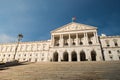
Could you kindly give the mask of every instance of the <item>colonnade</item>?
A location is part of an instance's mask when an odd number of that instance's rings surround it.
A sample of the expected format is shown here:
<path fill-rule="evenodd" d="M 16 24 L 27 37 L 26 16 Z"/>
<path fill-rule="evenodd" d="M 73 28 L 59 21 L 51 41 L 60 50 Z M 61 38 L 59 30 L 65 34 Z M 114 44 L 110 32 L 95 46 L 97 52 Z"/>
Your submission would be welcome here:
<path fill-rule="evenodd" d="M 52 34 L 51 38 L 52 40 L 52 45 L 55 46 L 63 47 L 64 46 L 70 46 L 68 47 L 75 45 L 73 46 L 86 45 L 98 43 L 98 37 L 97 32 L 85 32 L 83 33 L 76 33 L 70 34 L 72 33 L 66 34 Z"/>

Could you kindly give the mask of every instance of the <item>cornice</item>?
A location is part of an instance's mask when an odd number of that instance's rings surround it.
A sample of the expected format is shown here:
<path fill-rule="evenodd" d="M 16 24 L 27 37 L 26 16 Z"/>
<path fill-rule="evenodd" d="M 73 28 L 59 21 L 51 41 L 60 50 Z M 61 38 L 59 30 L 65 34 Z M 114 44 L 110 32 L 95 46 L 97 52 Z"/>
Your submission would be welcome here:
<path fill-rule="evenodd" d="M 100 39 L 111 38 L 120 38 L 120 36 L 118 35 L 114 36 L 100 36 Z"/>
<path fill-rule="evenodd" d="M 48 42 L 47 43 L 51 41 L 49 40 L 42 40 L 40 41 L 33 41 L 21 42 L 18 44 L 22 44 L 35 43 L 43 43 L 46 42 L 44 43 Z M 17 44 L 17 42 L 10 42 L 6 43 L 0 43 L 0 45 L 8 45 Z"/>

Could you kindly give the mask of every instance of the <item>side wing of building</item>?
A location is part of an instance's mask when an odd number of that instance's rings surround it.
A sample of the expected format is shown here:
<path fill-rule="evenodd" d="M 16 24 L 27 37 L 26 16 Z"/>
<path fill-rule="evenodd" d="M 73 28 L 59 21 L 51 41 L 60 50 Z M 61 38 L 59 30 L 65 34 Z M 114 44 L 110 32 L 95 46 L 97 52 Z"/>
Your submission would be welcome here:
<path fill-rule="evenodd" d="M 15 58 L 17 60 L 21 62 L 26 61 L 34 62 L 41 61 L 48 61 L 48 58 L 50 46 L 50 41 L 38 41 L 34 42 L 20 42 L 20 44 L 19 44 Z M 14 53 L 15 55 L 15 50 L 17 43 L 7 43 L 3 44 L 0 44 L 0 61 L 5 62 L 12 61 L 13 59 Z"/>
<path fill-rule="evenodd" d="M 105 61 L 118 60 L 120 60 L 120 36 L 100 36 L 100 39 L 102 48 L 104 55 Z"/>

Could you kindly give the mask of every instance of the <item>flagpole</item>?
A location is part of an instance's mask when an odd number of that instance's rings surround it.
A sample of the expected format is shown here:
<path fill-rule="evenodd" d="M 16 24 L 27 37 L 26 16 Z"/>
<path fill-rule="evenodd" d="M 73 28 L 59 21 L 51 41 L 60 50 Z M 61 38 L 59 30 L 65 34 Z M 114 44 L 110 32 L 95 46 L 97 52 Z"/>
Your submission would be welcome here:
<path fill-rule="evenodd" d="M 72 22 L 75 22 L 76 18 L 77 17 L 72 17 Z"/>

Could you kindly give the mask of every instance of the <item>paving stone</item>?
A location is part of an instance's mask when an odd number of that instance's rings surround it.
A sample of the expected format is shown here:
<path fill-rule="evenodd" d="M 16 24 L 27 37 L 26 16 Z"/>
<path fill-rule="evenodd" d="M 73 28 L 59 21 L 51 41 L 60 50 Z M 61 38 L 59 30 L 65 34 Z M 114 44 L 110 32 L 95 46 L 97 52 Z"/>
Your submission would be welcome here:
<path fill-rule="evenodd" d="M 120 80 L 120 61 L 113 61 L 111 62 L 107 61 L 103 62 L 105 61 L 102 61 L 98 62 L 57 62 L 59 63 L 53 62 L 47 62 L 43 63 L 45 62 L 34 63 L 23 65 L 18 66 L 6 67 L 8 68 L 4 70 L 0 70 L 0 80 Z"/>

